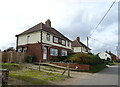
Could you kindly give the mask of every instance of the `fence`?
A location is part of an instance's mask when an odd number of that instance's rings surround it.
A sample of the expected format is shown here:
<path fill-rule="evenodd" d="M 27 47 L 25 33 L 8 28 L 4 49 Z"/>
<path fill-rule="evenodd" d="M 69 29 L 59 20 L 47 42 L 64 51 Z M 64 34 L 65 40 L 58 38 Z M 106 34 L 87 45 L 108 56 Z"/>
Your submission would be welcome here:
<path fill-rule="evenodd" d="M 12 52 L 0 52 L 0 62 L 14 63 L 25 62 L 27 57 L 27 53 L 25 53 L 10 51 Z"/>

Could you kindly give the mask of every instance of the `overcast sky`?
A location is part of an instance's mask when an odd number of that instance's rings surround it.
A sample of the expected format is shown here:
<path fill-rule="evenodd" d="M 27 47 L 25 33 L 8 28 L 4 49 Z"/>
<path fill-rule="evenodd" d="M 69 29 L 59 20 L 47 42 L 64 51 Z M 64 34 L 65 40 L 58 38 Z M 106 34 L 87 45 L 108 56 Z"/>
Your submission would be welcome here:
<path fill-rule="evenodd" d="M 77 36 L 79 36 L 81 40 L 85 45 L 86 43 L 86 37 L 89 36 L 94 29 L 102 18 L 113 2 L 115 0 L 1 0 L 0 3 L 0 49 L 4 50 L 5 49 L 9 47 L 15 47 L 16 45 L 16 39 L 15 35 L 20 33 L 41 22 L 43 22 L 43 23 L 48 19 L 50 19 L 52 23 L 52 27 L 56 28 L 59 31 L 70 39 L 72 40 L 76 39 Z M 115 53 L 116 53 L 116 48 L 118 41 L 118 1 L 116 1 L 114 5 L 109 12 L 105 18 L 96 31 L 92 34 L 91 38 L 89 38 L 89 46 L 92 50 L 92 52 L 97 53 L 101 51 L 109 50 Z"/>

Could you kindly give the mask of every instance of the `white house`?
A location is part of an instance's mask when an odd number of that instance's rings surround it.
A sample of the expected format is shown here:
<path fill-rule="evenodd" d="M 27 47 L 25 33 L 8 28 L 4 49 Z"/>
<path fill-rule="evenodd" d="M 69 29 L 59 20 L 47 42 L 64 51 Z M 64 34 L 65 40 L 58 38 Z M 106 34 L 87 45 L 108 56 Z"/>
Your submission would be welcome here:
<path fill-rule="evenodd" d="M 60 56 L 67 56 L 70 51 L 71 49 L 72 51 L 71 45 L 72 41 L 66 37 L 58 31 L 55 28 L 51 27 L 51 21 L 48 19 L 45 23 L 44 25 L 44 23 L 40 23 L 19 34 L 17 36 L 16 34 L 17 40 L 17 51 L 22 52 L 26 52 L 30 55 L 34 56 L 38 59 L 35 61 L 39 61 L 48 60 L 53 57 Z"/>
<path fill-rule="evenodd" d="M 102 59 L 108 60 L 108 59 L 112 60 L 111 55 L 106 52 L 101 52 L 97 54 L 99 55 L 98 56 Z"/>
<path fill-rule="evenodd" d="M 91 51 L 91 49 L 81 42 L 79 37 L 77 37 L 76 40 L 72 41 L 72 49 L 74 53 L 83 52 L 85 52 L 86 53 Z"/>

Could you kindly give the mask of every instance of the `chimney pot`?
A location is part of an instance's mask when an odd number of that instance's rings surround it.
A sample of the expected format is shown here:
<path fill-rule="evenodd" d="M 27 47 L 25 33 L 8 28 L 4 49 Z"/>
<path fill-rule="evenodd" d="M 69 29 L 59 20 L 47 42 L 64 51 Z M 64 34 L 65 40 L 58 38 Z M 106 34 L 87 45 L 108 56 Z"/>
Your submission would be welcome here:
<path fill-rule="evenodd" d="M 50 27 L 51 27 L 51 22 L 49 18 L 45 23 L 47 25 Z"/>
<path fill-rule="evenodd" d="M 76 40 L 80 42 L 80 37 L 77 37 Z"/>

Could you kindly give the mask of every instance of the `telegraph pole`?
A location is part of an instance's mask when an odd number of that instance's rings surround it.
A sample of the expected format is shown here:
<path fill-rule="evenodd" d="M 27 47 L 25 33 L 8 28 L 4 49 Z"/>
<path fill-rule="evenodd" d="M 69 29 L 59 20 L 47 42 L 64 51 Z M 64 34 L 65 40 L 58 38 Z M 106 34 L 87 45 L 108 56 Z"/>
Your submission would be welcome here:
<path fill-rule="evenodd" d="M 87 48 L 88 46 L 89 48 L 89 42 L 88 44 L 89 39 L 87 35 Z M 88 47 L 87 49 L 87 53 L 88 51 Z"/>

